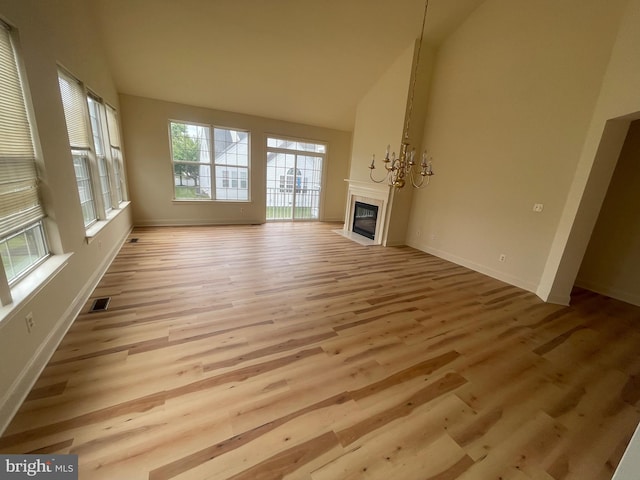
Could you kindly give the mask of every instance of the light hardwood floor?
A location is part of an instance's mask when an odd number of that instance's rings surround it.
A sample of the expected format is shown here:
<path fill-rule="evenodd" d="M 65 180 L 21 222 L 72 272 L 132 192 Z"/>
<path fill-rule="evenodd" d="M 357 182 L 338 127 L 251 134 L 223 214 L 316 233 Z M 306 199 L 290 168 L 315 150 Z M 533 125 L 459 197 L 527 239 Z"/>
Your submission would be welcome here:
<path fill-rule="evenodd" d="M 490 480 L 610 479 L 640 418 L 640 308 L 578 289 L 570 307 L 545 304 L 532 294 L 410 248 L 363 247 L 332 232 L 336 224 L 284 223 L 259 226 L 163 228 L 139 228 L 131 234 L 138 243 L 126 243 L 91 298 L 113 297 L 107 312 L 87 313 L 91 300 L 70 330 L 0 442 L 0 453 L 78 453 L 81 480 L 196 479 L 294 479 L 331 480 L 355 479 Z"/>

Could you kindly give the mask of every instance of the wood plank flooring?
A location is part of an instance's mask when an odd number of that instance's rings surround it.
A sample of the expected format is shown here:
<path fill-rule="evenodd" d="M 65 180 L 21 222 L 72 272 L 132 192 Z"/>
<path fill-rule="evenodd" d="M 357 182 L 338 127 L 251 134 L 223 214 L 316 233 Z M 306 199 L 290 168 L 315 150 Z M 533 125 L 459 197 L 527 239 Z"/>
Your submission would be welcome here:
<path fill-rule="evenodd" d="M 0 441 L 2 453 L 77 453 L 81 480 L 309 479 L 314 480 L 373 479 L 469 480 L 511 480 L 610 479 L 640 418 L 640 308 L 578 289 L 570 307 L 545 304 L 532 294 L 410 248 L 363 247 L 331 231 L 338 225 L 315 223 L 278 223 L 259 226 L 138 228 L 130 235 L 139 241 L 125 244 Z M 105 296 L 113 297 L 107 312 L 87 313 L 93 299 Z"/>

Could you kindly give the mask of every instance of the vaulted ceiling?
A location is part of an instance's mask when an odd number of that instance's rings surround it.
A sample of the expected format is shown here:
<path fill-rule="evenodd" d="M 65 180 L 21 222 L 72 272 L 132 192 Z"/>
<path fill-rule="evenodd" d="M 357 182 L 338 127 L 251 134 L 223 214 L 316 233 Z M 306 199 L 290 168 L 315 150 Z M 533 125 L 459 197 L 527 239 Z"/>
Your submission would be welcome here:
<path fill-rule="evenodd" d="M 423 0 L 91 0 L 118 90 L 122 93 L 344 130 L 352 130 L 358 100 L 402 52 L 419 36 L 424 6 Z M 460 24 L 484 0 L 430 0 L 427 22 L 427 35 L 430 42 L 437 44 Z"/>

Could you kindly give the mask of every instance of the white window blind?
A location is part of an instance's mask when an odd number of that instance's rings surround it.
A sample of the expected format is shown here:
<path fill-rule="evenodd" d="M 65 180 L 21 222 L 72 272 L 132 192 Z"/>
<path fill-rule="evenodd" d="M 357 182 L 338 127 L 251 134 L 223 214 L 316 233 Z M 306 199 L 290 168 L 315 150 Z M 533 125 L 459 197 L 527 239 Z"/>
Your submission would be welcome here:
<path fill-rule="evenodd" d="M 33 142 L 25 105 L 20 75 L 8 28 L 0 22 L 0 187 L 0 239 L 42 218 L 44 213 L 38 199 L 37 180 Z"/>
<path fill-rule="evenodd" d="M 59 84 L 67 127 L 70 145 L 72 149 L 81 150 L 89 150 L 91 139 L 89 133 L 88 119 L 86 97 L 82 85 L 74 78 L 60 69 L 58 73 Z"/>
<path fill-rule="evenodd" d="M 107 123 L 109 139 L 110 145 L 114 148 L 120 148 L 120 140 L 118 123 L 115 109 L 107 105 L 106 111 L 107 113 Z"/>

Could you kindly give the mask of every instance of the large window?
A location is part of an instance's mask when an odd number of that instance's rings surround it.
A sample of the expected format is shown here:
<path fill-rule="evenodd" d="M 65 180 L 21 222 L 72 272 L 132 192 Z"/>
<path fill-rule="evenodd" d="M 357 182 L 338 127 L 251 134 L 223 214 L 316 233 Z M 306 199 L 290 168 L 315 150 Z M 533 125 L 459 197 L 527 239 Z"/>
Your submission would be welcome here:
<path fill-rule="evenodd" d="M 9 287 L 42 261 L 49 255 L 42 220 L 44 212 L 39 202 L 35 150 L 25 101 L 24 86 L 10 29 L 0 21 L 0 249 L 2 268 L 0 276 L 0 296 L 4 305 L 11 302 Z"/>
<path fill-rule="evenodd" d="M 81 208 L 85 227 L 88 228 L 98 221 L 107 219 L 110 212 L 124 201 L 124 182 L 122 176 L 123 167 L 116 113 L 114 109 L 105 105 L 97 95 L 87 92 L 82 84 L 67 72 L 59 70 L 59 84 L 64 110 Z"/>
<path fill-rule="evenodd" d="M 169 124 L 174 183 L 174 199 L 179 200 L 216 200 L 249 201 L 249 133 L 245 131 L 215 127 L 190 123 L 171 121 Z"/>

